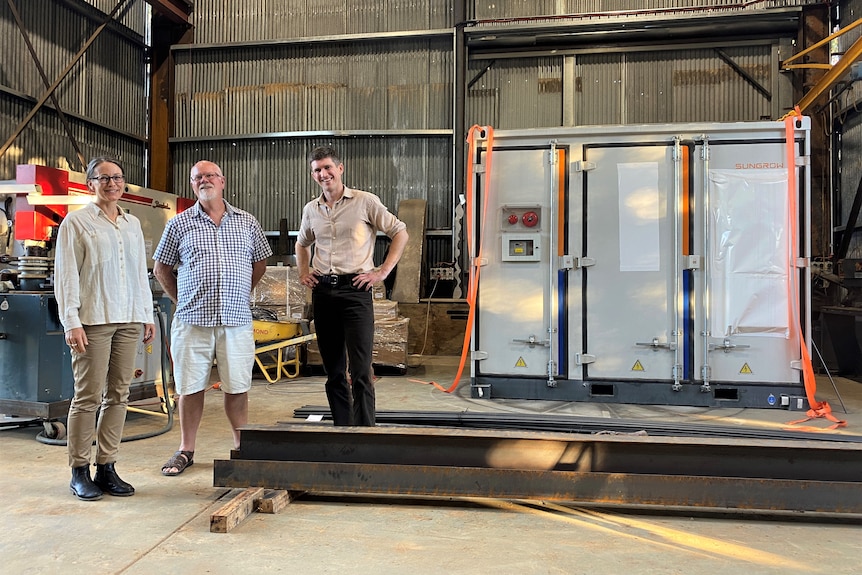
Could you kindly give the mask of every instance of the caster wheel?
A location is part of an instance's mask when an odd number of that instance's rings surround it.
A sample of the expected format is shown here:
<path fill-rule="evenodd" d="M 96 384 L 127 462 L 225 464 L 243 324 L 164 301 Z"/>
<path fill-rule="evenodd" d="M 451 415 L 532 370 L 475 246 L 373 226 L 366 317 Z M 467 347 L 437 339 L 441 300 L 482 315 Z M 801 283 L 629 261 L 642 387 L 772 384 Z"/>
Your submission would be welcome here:
<path fill-rule="evenodd" d="M 66 438 L 66 428 L 63 423 L 56 421 L 47 421 L 43 422 L 44 436 L 49 439 L 54 439 L 61 440 Z"/>

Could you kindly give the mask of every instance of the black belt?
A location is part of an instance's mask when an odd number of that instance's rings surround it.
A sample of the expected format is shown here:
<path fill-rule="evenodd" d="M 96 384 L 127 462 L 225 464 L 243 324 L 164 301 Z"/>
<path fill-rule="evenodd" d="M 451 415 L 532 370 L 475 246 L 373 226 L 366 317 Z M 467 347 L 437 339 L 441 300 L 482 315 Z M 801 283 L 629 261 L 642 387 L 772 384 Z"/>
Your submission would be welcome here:
<path fill-rule="evenodd" d="M 359 274 L 343 274 L 339 275 L 333 274 L 331 275 L 321 275 L 317 276 L 318 281 L 320 284 L 334 287 L 341 285 L 348 285 L 352 284 L 352 280 Z"/>

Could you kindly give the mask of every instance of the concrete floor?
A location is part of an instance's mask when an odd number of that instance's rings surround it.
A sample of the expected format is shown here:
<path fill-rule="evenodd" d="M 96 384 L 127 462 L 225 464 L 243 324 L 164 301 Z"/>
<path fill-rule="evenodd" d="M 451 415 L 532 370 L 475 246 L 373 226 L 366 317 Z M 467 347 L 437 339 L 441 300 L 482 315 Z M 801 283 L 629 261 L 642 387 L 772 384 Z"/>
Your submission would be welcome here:
<path fill-rule="evenodd" d="M 332 573 L 369 574 L 621 574 L 862 574 L 862 530 L 859 523 L 734 517 L 680 513 L 659 514 L 524 501 L 474 500 L 429 501 L 405 498 L 349 498 L 306 496 L 276 515 L 254 514 L 228 534 L 209 533 L 210 515 L 228 501 L 235 491 L 212 487 L 212 460 L 229 458 L 230 432 L 221 407 L 220 391 L 211 390 L 208 397 L 194 465 L 177 478 L 162 477 L 159 466 L 178 448 L 179 424 L 160 436 L 122 443 L 117 469 L 138 491 L 134 497 L 82 502 L 70 495 L 66 449 L 34 440 L 41 427 L 3 427 L 0 436 L 3 470 L 0 481 L 3 534 L 0 538 L 0 572 L 5 574 L 84 573 L 143 575 L 160 574 Z M 384 376 L 377 383 L 379 410 L 473 410 L 579 414 L 590 417 L 633 418 L 682 423 L 701 422 L 779 429 L 800 413 L 746 409 L 708 409 L 470 399 L 469 388 L 448 395 L 418 381 L 434 380 L 448 387 L 457 372 L 457 358 L 424 357 L 404 376 Z M 322 377 L 303 377 L 270 385 L 256 379 L 250 398 L 251 423 L 267 424 L 291 419 L 295 407 L 326 404 Z M 839 378 L 835 381 L 850 414 L 843 414 L 828 378 L 820 381 L 818 399 L 829 401 L 850 426 L 843 433 L 862 434 L 862 383 Z M 165 425 L 162 417 L 129 413 L 126 435 L 158 430 Z M 827 423 L 818 420 L 810 426 L 825 428 Z"/>

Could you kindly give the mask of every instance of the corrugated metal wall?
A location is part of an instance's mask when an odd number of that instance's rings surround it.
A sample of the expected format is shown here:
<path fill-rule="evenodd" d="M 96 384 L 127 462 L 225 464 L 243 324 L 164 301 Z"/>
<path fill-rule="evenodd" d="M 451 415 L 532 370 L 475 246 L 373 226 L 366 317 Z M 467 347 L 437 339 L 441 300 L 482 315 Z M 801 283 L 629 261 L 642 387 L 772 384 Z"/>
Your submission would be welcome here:
<path fill-rule="evenodd" d="M 625 61 L 625 123 L 667 123 L 701 121 L 730 122 L 734 121 L 770 119 L 772 114 L 770 101 L 720 58 L 714 50 L 693 49 L 687 50 L 638 53 L 627 55 Z M 723 48 L 724 53 L 761 85 L 770 87 L 773 75 L 778 74 L 772 55 L 772 46 L 755 45 Z M 786 102 L 792 101 L 788 92 Z"/>
<path fill-rule="evenodd" d="M 227 181 L 225 195 L 228 201 L 255 214 L 266 230 L 278 230 L 280 219 L 286 219 L 290 231 L 299 229 L 302 206 L 319 193 L 319 187 L 311 178 L 306 156 L 314 146 L 333 145 L 338 149 L 345 164 L 344 181 L 346 185 L 375 193 L 392 211 L 396 211 L 400 200 L 424 198 L 438 206 L 429 205 L 426 225 L 430 228 L 451 228 L 450 210 L 435 209 L 441 204 L 451 205 L 452 192 L 452 153 L 450 137 L 328 137 L 228 140 L 188 143 L 176 147 L 174 157 L 174 180 L 186 188 L 175 192 L 192 198 L 189 182 L 189 170 L 194 163 L 202 159 L 208 159 L 220 164 Z"/>
<path fill-rule="evenodd" d="M 145 30 L 148 8 L 144 0 L 129 0 L 119 16 L 128 26 L 112 25 L 106 28 L 59 85 L 55 94 L 86 159 L 96 155 L 118 156 L 125 162 L 129 181 L 144 184 L 147 129 L 146 50 L 141 32 Z M 117 4 L 114 0 L 95 0 L 89 3 L 60 3 L 47 0 L 29 0 L 15 2 L 36 53 L 49 81 L 55 82 L 106 15 L 90 5 L 109 11 Z M 45 85 L 35 66 L 8 4 L 3 1 L 0 5 L 0 110 L 0 133 L 4 142 L 12 135 L 45 92 Z M 61 168 L 81 169 L 76 153 L 49 99 L 0 160 L 0 179 L 14 179 L 16 164 L 33 162 Z"/>
<path fill-rule="evenodd" d="M 453 0 L 380 0 L 368 2 L 309 0 L 198 1 L 194 7 L 195 44 L 175 47 L 175 128 L 171 144 L 178 194 L 193 197 L 187 182 L 190 165 L 204 157 L 220 163 L 228 179 L 226 198 L 257 215 L 265 229 L 275 231 L 283 218 L 289 230 L 298 230 L 302 206 L 320 191 L 309 175 L 306 155 L 315 145 L 335 144 L 345 161 L 345 184 L 375 193 L 395 213 L 401 199 L 427 199 L 427 229 L 451 230 L 454 192 L 452 125 L 454 104 Z M 443 231 L 443 237 L 431 237 L 426 244 L 429 259 L 451 261 L 452 241 Z"/>
<path fill-rule="evenodd" d="M 495 60 L 490 63 L 485 60 L 472 60 L 469 66 L 468 77 L 477 77 L 489 64 L 489 69 L 481 76 L 468 93 L 467 127 L 474 124 L 493 126 L 500 129 L 511 129 L 556 126 L 562 126 L 562 100 L 563 94 L 562 57 L 540 57 L 536 58 L 515 58 L 507 60 Z"/>
<path fill-rule="evenodd" d="M 195 28 L 195 42 L 199 44 L 241 42 L 277 39 L 330 36 L 335 35 L 382 33 L 396 31 L 450 29 L 454 26 L 452 0 L 228 0 L 196 0 L 191 22 Z"/>
<path fill-rule="evenodd" d="M 318 45 L 287 45 L 251 48 L 243 47 L 202 50 L 176 48 L 175 53 L 175 138 L 201 138 L 284 132 L 333 130 L 409 130 L 450 129 L 452 122 L 453 65 L 451 35 L 435 39 L 398 40 L 381 43 L 337 43 Z"/>
<path fill-rule="evenodd" d="M 840 95 L 835 106 L 838 111 L 834 116 L 834 129 L 837 154 L 833 154 L 833 168 L 835 185 L 833 211 L 833 227 L 842 227 L 846 225 L 851 207 L 862 175 L 862 87 L 856 82 Z M 862 17 L 862 0 L 849 0 L 840 5 L 840 27 L 847 27 Z M 857 27 L 840 36 L 835 43 L 834 51 L 841 55 L 862 36 L 862 27 Z M 862 233 L 856 231 L 853 236 L 847 256 L 851 258 L 862 258 Z"/>
<path fill-rule="evenodd" d="M 531 17 L 547 15 L 578 15 L 582 18 L 594 19 L 625 16 L 634 17 L 660 13 L 671 14 L 675 11 L 689 15 L 696 11 L 710 12 L 715 13 L 720 12 L 801 6 L 809 4 L 822 3 L 821 0 L 764 0 L 760 2 L 742 2 L 738 0 L 496 0 L 492 2 L 475 2 L 475 18 L 480 19 Z"/>
<path fill-rule="evenodd" d="M 563 108 L 572 106 L 574 125 L 594 125 L 636 123 L 668 123 L 702 121 L 721 122 L 770 119 L 773 114 L 773 103 L 729 66 L 711 48 L 604 54 L 580 54 L 573 56 L 575 68 L 571 94 L 564 94 L 564 56 L 494 60 L 477 59 L 470 62 L 468 77 L 480 77 L 468 94 L 468 116 L 473 123 L 511 129 L 562 125 Z M 760 45 L 723 48 L 723 52 L 760 84 L 770 89 L 777 72 L 771 45 Z M 782 98 L 786 107 L 792 103 L 789 84 L 784 92 L 772 96 Z"/>

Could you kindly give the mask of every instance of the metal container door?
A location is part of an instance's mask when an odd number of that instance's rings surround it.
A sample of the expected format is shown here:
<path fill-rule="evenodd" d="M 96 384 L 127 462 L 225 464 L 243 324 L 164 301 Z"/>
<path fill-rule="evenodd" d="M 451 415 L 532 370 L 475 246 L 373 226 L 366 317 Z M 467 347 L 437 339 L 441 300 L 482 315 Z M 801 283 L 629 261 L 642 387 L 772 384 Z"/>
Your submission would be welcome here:
<path fill-rule="evenodd" d="M 549 148 L 495 148 L 490 196 L 477 203 L 477 212 L 485 212 L 485 221 L 482 227 L 482 258 L 485 263 L 480 269 L 477 303 L 476 340 L 473 345 L 477 375 L 546 376 L 554 344 L 550 336 L 551 318 L 549 288 L 552 227 L 551 206 L 552 191 L 556 186 L 549 164 Z"/>
<path fill-rule="evenodd" d="M 675 359 L 674 309 L 677 263 L 673 246 L 677 219 L 674 212 L 675 183 L 674 146 L 665 143 L 650 145 L 584 146 L 584 161 L 589 168 L 584 171 L 584 255 L 589 263 L 582 271 L 584 285 L 583 306 L 585 321 L 582 354 L 573 356 L 573 362 L 583 365 L 585 379 L 662 381 L 672 379 Z"/>
<path fill-rule="evenodd" d="M 801 273 L 791 261 L 791 242 L 798 241 L 804 247 L 805 237 L 795 237 L 790 225 L 788 181 L 785 165 L 785 143 L 773 141 L 710 143 L 700 145 L 695 158 L 708 158 L 696 164 L 696 177 L 703 180 L 702 197 L 696 200 L 704 228 L 696 236 L 699 252 L 704 254 L 705 272 L 696 276 L 696 292 L 702 294 L 696 316 L 695 330 L 700 336 L 694 340 L 697 376 L 702 382 L 748 384 L 771 383 L 799 383 L 800 338 L 798 325 L 793 319 L 791 304 L 800 305 L 790 289 L 803 284 Z"/>

